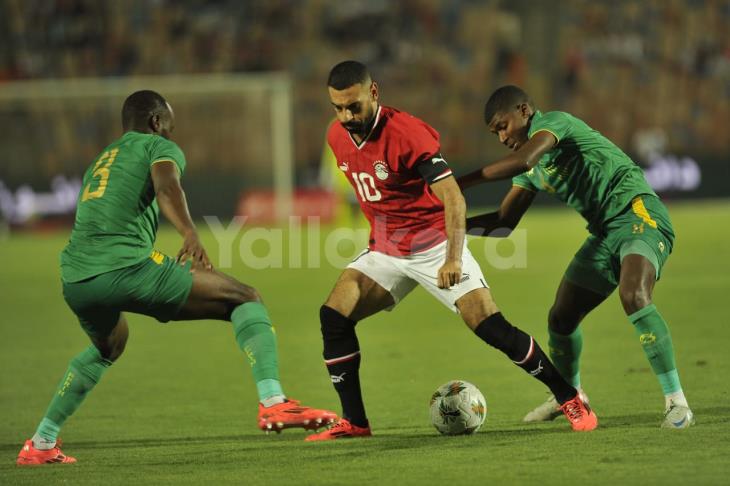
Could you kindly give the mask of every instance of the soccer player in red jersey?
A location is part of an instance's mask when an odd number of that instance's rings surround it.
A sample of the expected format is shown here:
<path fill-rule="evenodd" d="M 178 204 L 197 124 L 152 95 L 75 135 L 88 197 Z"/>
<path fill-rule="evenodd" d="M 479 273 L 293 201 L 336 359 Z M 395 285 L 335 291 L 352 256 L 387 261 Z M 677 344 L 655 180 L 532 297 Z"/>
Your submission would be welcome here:
<path fill-rule="evenodd" d="M 369 247 L 344 270 L 320 312 L 325 362 L 343 407 L 343 418 L 326 431 L 308 436 L 307 441 L 328 440 L 372 435 L 363 404 L 359 379 L 360 351 L 355 329 L 357 322 L 382 310 L 390 310 L 419 284 L 462 318 L 478 337 L 504 353 L 516 364 L 549 387 L 555 395 L 574 430 L 593 430 L 597 425 L 597 418 L 572 386 L 564 380 L 532 337 L 508 323 L 495 304 L 479 266 L 465 245 L 465 201 L 447 163 L 440 153 L 439 135 L 431 126 L 408 114 L 379 104 L 378 87 L 363 64 L 346 60 L 332 68 L 328 81 L 330 99 L 339 122 L 330 127 L 327 138 L 339 165 L 356 191 L 361 207 L 371 226 Z"/>

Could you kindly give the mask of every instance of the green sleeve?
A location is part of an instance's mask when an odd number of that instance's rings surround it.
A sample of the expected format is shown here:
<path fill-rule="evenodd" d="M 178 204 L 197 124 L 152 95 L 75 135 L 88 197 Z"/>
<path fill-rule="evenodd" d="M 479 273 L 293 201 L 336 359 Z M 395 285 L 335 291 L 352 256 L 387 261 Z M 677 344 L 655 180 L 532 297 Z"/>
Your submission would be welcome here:
<path fill-rule="evenodd" d="M 529 130 L 528 137 L 532 138 L 534 134 L 540 131 L 546 131 L 552 134 L 556 137 L 558 144 L 565 137 L 570 135 L 571 123 L 566 113 L 557 111 L 546 113 L 534 121 L 531 125 Z"/>
<path fill-rule="evenodd" d="M 162 137 L 157 137 L 151 148 L 151 154 L 150 161 L 151 165 L 157 162 L 167 161 L 171 161 L 175 163 L 181 175 L 184 173 L 186 166 L 186 160 L 183 152 L 176 143 Z"/>
<path fill-rule="evenodd" d="M 534 192 L 538 192 L 539 190 L 530 180 L 526 173 L 523 173 L 513 177 L 512 182 L 513 186 L 517 186 L 530 191 Z"/>

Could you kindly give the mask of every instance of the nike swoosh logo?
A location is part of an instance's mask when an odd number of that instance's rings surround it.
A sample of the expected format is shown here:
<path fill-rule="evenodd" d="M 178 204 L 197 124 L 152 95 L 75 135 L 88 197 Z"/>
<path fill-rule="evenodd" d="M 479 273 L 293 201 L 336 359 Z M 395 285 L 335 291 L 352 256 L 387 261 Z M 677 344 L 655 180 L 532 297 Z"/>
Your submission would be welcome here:
<path fill-rule="evenodd" d="M 686 415 L 683 419 L 677 422 L 672 422 L 674 426 L 678 428 L 682 427 L 682 426 L 687 420 L 687 419 Z"/>

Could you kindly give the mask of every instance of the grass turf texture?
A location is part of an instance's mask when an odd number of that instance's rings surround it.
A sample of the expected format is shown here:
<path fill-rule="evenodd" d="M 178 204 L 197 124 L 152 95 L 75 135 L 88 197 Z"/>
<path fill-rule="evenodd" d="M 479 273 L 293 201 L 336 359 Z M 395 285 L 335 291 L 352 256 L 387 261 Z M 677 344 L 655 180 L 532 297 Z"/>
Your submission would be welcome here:
<path fill-rule="evenodd" d="M 372 439 L 311 444 L 303 442 L 306 433 L 294 430 L 267 437 L 256 428 L 256 394 L 250 371 L 227 324 L 211 322 L 157 324 L 153 319 L 129 314 L 130 338 L 126 351 L 63 429 L 64 450 L 80 460 L 75 466 L 18 468 L 13 464 L 24 439 L 31 436 L 69 359 L 88 343 L 61 297 L 57 260 L 68 235 L 15 235 L 1 242 L 0 404 L 0 484 L 66 482 L 73 484 L 193 483 L 288 484 L 433 484 L 447 481 L 550 484 L 579 483 L 725 483 L 729 474 L 730 406 L 727 381 L 730 358 L 725 350 L 730 336 L 726 302 L 730 281 L 730 202 L 671 204 L 670 210 L 679 239 L 655 293 L 655 302 L 671 326 L 682 383 L 697 417 L 697 427 L 683 431 L 660 430 L 664 398 L 615 295 L 584 321 L 583 382 L 601 421 L 597 432 L 573 434 L 564 419 L 536 426 L 520 423 L 524 414 L 547 397 L 541 385 L 475 338 L 457 318 L 419 288 L 392 313 L 378 315 L 358 325 L 363 357 L 361 374 L 366 404 L 375 435 Z M 264 295 L 279 336 L 282 378 L 287 394 L 308 404 L 340 410 L 321 357 L 318 309 L 340 271 L 334 268 L 250 270 L 242 265 L 235 243 L 231 274 L 257 287 Z M 520 225 L 527 230 L 528 268 L 497 271 L 485 263 L 483 240 L 470 242 L 506 318 L 537 337 L 546 348 L 545 318 L 564 268 L 586 235 L 578 215 L 562 210 L 534 209 Z M 478 435 L 462 437 L 440 437 L 428 422 L 428 400 L 435 387 L 456 377 L 476 384 L 487 397 L 488 418 Z M 160 232 L 158 248 L 174 256 L 180 241 L 168 227 Z M 215 263 L 219 249 L 210 232 L 202 234 Z M 497 248 L 509 254 L 509 242 Z M 355 250 L 344 244 L 342 252 Z"/>

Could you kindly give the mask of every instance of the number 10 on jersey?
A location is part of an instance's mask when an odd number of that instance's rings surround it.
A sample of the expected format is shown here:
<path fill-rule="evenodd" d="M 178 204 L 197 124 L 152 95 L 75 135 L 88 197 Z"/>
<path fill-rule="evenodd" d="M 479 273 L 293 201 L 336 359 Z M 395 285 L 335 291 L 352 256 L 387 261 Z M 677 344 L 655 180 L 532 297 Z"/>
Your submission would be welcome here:
<path fill-rule="evenodd" d="M 372 202 L 382 200 L 382 195 L 375 185 L 375 180 L 373 176 L 364 172 L 352 172 L 351 175 L 357 189 L 358 194 L 363 201 L 368 201 Z"/>

